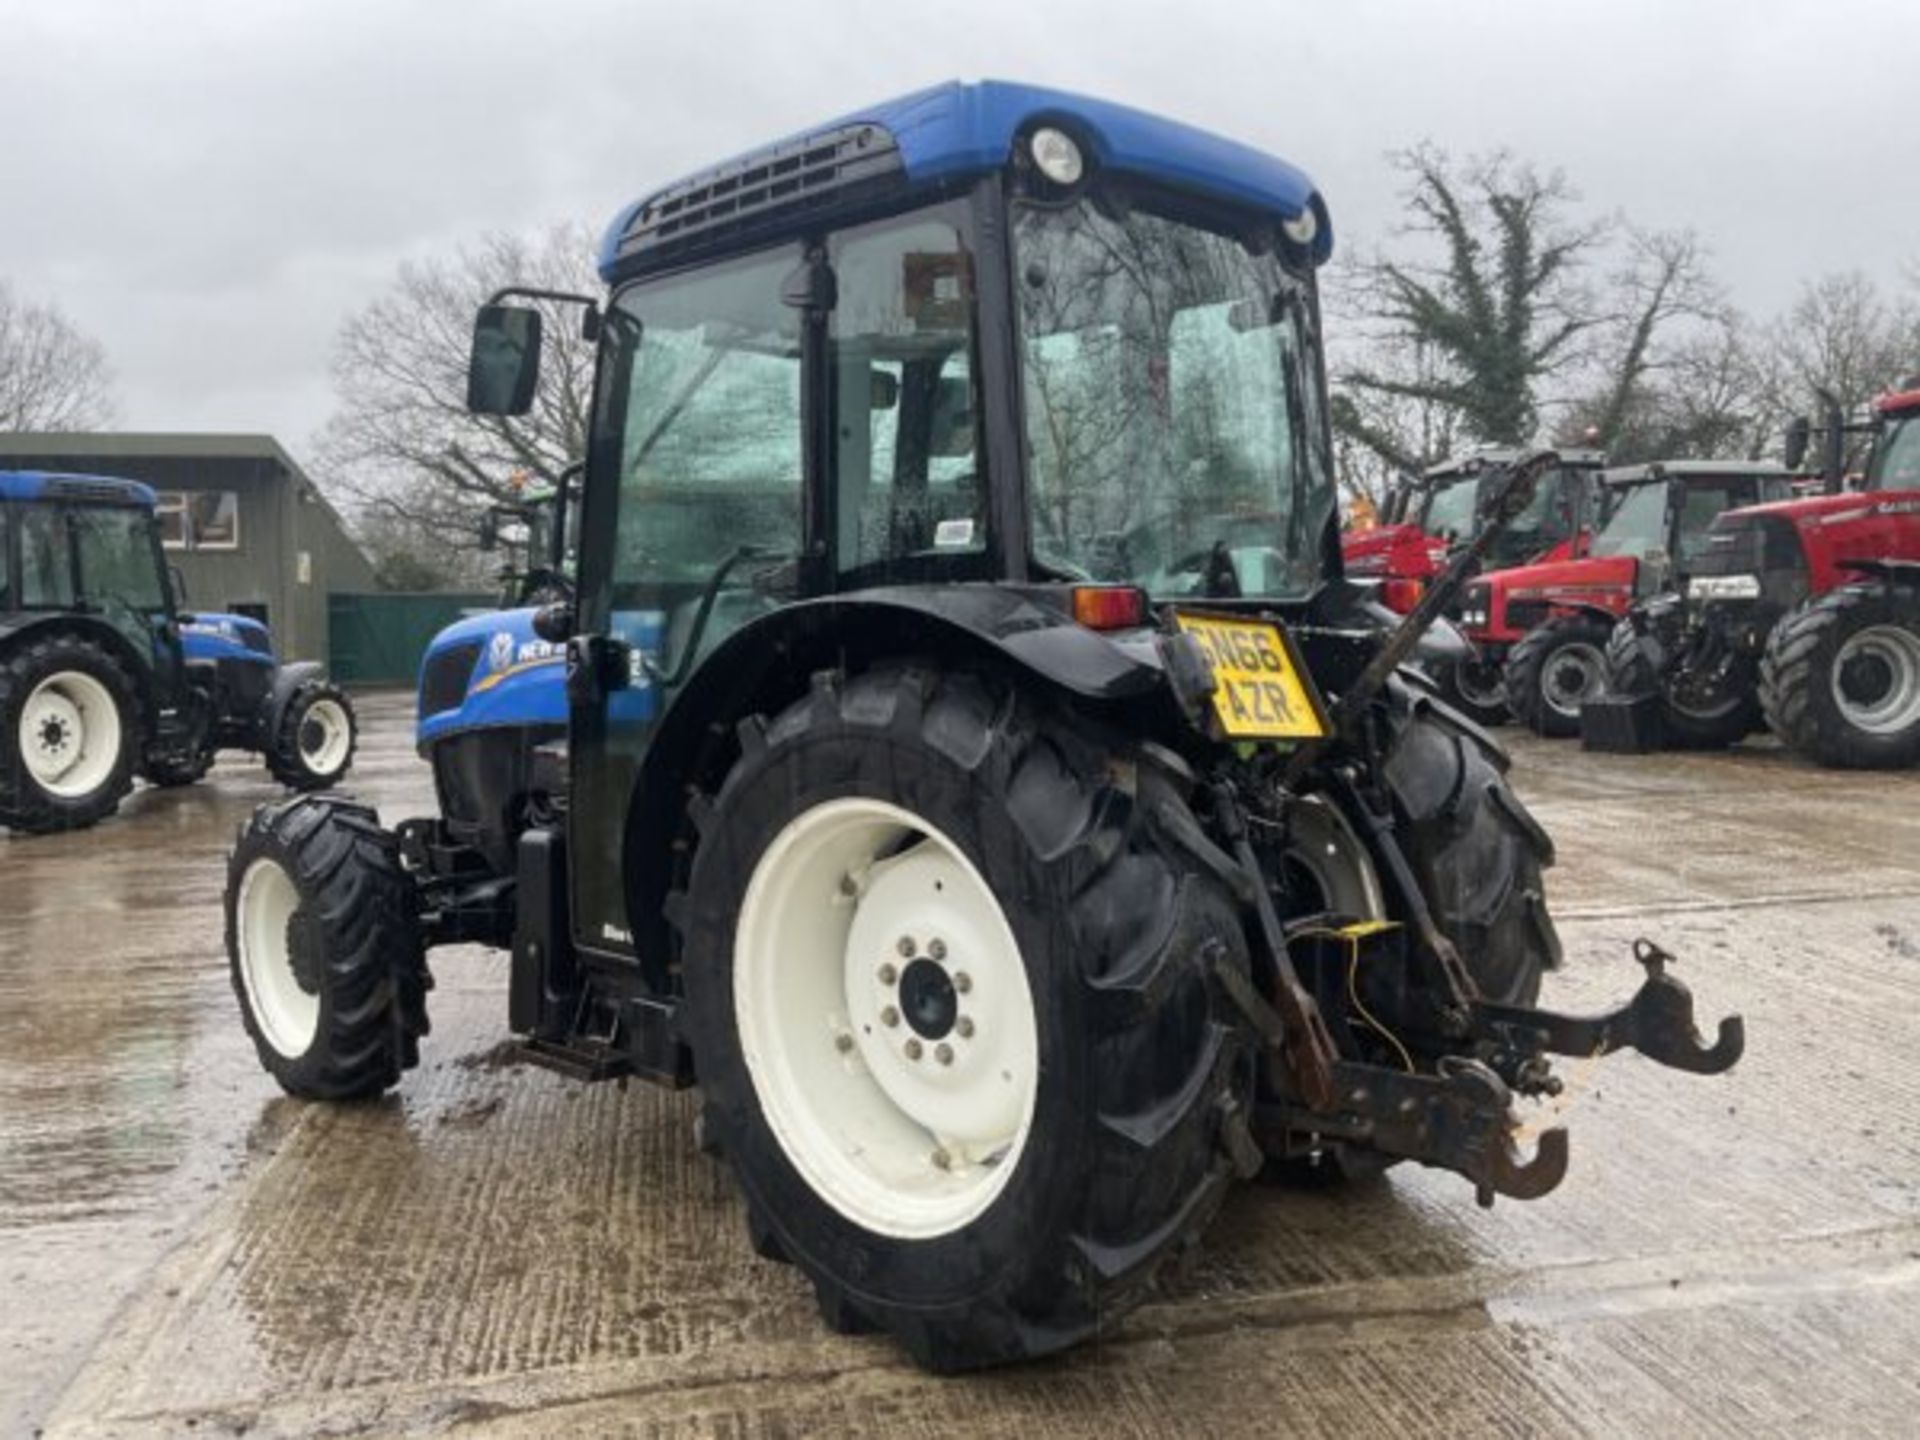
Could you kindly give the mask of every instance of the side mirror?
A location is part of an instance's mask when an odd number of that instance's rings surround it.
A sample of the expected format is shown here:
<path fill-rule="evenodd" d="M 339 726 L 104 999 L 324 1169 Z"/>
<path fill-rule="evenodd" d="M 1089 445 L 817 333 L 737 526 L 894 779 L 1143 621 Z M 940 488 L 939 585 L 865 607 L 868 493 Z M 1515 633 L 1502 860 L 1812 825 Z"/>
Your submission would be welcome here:
<path fill-rule="evenodd" d="M 484 552 L 491 552 L 498 548 L 499 538 L 499 516 L 497 510 L 489 509 L 482 513 L 477 530 L 477 547 Z"/>
<path fill-rule="evenodd" d="M 1798 470 L 1805 458 L 1810 445 L 1811 433 L 1810 420 L 1805 416 L 1798 416 L 1791 420 L 1786 428 L 1783 458 L 1787 469 Z"/>
<path fill-rule="evenodd" d="M 468 374 L 467 407 L 473 414 L 505 416 L 523 415 L 530 409 L 538 384 L 543 319 L 537 310 L 505 305 L 486 305 L 479 310 L 474 327 Z"/>
<path fill-rule="evenodd" d="M 177 564 L 168 564 L 168 574 L 176 606 L 183 607 L 188 604 L 188 590 L 184 575 Z"/>

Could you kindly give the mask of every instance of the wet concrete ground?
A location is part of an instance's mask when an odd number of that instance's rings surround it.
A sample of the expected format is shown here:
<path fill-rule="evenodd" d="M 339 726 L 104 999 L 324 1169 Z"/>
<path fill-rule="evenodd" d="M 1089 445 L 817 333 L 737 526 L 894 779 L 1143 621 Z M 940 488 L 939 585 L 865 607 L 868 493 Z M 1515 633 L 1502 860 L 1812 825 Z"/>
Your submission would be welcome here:
<path fill-rule="evenodd" d="M 223 855 L 242 816 L 276 791 L 257 768 L 231 760 L 193 790 L 138 793 L 117 819 L 83 836 L 0 842 L 0 1433 L 389 1433 L 402 1430 L 964 1434 L 1777 1434 L 1910 1433 L 1920 1398 L 1920 777 L 1816 773 L 1767 748 L 1722 757 L 1593 757 L 1568 745 L 1515 741 L 1520 787 L 1561 845 L 1550 887 L 1569 962 L 1546 999 L 1577 1010 L 1631 990 L 1630 940 L 1644 932 L 1675 950 L 1705 1012 L 1745 1011 L 1750 1053 L 1731 1076 L 1696 1080 L 1629 1056 L 1571 1070 L 1572 1175 L 1546 1200 L 1481 1211 L 1457 1178 L 1415 1171 L 1345 1195 L 1243 1187 L 1190 1275 L 1101 1345 L 1058 1362 L 949 1382 L 919 1375 L 885 1341 L 828 1335 L 801 1280 L 749 1252 L 728 1180 L 692 1146 L 690 1099 L 645 1088 L 587 1087 L 503 1063 L 504 966 L 479 952 L 442 952 L 424 1063 L 388 1102 L 338 1110 L 285 1100 L 257 1068 L 235 1014 L 219 939 Z M 405 696 L 365 702 L 366 741 L 354 783 L 391 820 L 429 804 L 426 770 L 410 754 Z"/>

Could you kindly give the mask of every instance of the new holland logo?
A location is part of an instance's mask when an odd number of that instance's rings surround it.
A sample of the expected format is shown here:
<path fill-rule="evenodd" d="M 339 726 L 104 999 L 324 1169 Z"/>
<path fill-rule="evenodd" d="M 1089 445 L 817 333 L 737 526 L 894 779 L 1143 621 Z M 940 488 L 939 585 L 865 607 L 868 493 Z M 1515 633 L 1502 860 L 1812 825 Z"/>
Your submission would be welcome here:
<path fill-rule="evenodd" d="M 498 671 L 507 669 L 513 662 L 515 654 L 514 638 L 510 632 L 498 632 L 492 637 L 488 651 L 488 662 L 491 669 Z"/>

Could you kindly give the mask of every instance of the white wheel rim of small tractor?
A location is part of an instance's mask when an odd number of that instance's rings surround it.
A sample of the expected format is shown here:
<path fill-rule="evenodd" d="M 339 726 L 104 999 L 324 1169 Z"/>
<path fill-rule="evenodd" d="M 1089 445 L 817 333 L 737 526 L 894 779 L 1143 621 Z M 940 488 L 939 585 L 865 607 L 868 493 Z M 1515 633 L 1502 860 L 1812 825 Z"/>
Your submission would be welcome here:
<path fill-rule="evenodd" d="M 952 840 L 906 809 L 867 798 L 844 798 L 816 805 L 787 824 L 757 862 L 739 910 L 733 962 L 734 1014 L 744 1057 L 763 1115 L 787 1158 L 819 1197 L 863 1229 L 901 1239 L 930 1239 L 959 1230 L 985 1212 L 1005 1187 L 1023 1153 L 1032 1125 L 1039 1075 L 1037 1019 L 1026 965 L 1003 911 L 979 872 Z M 950 979 L 958 1017 L 948 1032 L 921 1035 L 906 1013 L 907 966 L 924 959 Z"/>
<path fill-rule="evenodd" d="M 1855 633 L 1842 644 L 1833 664 L 1831 684 L 1836 704 L 1847 722 L 1865 732 L 1878 735 L 1899 734 L 1920 721 L 1920 637 L 1900 625 L 1875 625 Z M 1887 667 L 1891 678 L 1884 694 L 1866 703 L 1847 696 L 1842 681 L 1849 662 L 1872 659 Z"/>
<path fill-rule="evenodd" d="M 28 773 L 43 790 L 63 800 L 86 797 L 106 782 L 117 764 L 122 742 L 122 721 L 111 692 L 101 681 L 81 671 L 61 671 L 46 678 L 33 689 L 22 708 L 18 725 L 18 745 Z"/>
<path fill-rule="evenodd" d="M 1558 715 L 1577 718 L 1585 701 L 1598 695 L 1603 687 L 1605 672 L 1604 658 L 1599 649 L 1589 643 L 1576 641 L 1558 647 L 1548 655 L 1541 669 L 1540 686 L 1544 703 Z M 1562 675 L 1577 670 L 1582 680 L 1576 691 L 1559 684 Z"/>
<path fill-rule="evenodd" d="M 1297 800 L 1289 816 L 1290 832 L 1286 857 L 1308 874 L 1321 892 L 1321 898 L 1336 911 L 1360 922 L 1387 919 L 1383 890 L 1371 858 L 1334 801 L 1316 793 Z"/>
<path fill-rule="evenodd" d="M 296 886 L 282 865 L 269 857 L 255 860 L 244 873 L 236 903 L 236 930 L 241 974 L 248 1004 L 260 1033 L 275 1050 L 290 1060 L 299 1058 L 311 1047 L 318 1028 L 321 998 L 301 988 L 296 975 L 288 939 L 288 927 L 301 902 Z"/>
<path fill-rule="evenodd" d="M 321 698 L 313 701 L 300 716 L 297 737 L 303 761 L 315 775 L 329 775 L 339 770 L 345 762 L 351 738 L 351 726 L 344 708 L 339 702 L 329 698 Z M 318 744 L 310 746 L 305 741 L 308 724 L 319 726 L 322 733 Z"/>

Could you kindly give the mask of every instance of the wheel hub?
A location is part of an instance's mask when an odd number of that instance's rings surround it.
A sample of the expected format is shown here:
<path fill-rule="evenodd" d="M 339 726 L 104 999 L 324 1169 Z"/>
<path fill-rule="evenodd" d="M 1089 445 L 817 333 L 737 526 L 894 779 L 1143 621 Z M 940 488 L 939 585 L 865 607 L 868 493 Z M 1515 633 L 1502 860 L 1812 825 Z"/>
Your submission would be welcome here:
<path fill-rule="evenodd" d="M 17 720 L 15 741 L 26 770 L 40 787 L 66 800 L 91 795 L 109 778 L 118 759 L 121 736 L 120 720 L 112 695 L 100 681 L 82 670 L 57 672 L 39 683 L 28 695 Z"/>
<path fill-rule="evenodd" d="M 1862 730 L 1876 734 L 1897 734 L 1920 722 L 1920 637 L 1899 625 L 1875 625 L 1848 637 L 1836 658 L 1832 675 L 1834 698 L 1847 721 Z"/>
<path fill-rule="evenodd" d="M 901 976 L 899 984 L 900 1008 L 909 1026 L 923 1039 L 933 1041 L 944 1039 L 954 1028 L 959 1010 L 959 995 L 952 980 L 941 964 L 922 957 L 911 962 Z"/>
<path fill-rule="evenodd" d="M 1591 647 L 1583 645 L 1569 645 L 1551 658 L 1545 668 L 1543 683 L 1544 697 L 1548 704 L 1563 715 L 1577 714 L 1584 701 L 1594 696 L 1599 690 L 1602 671 L 1601 657 Z"/>

